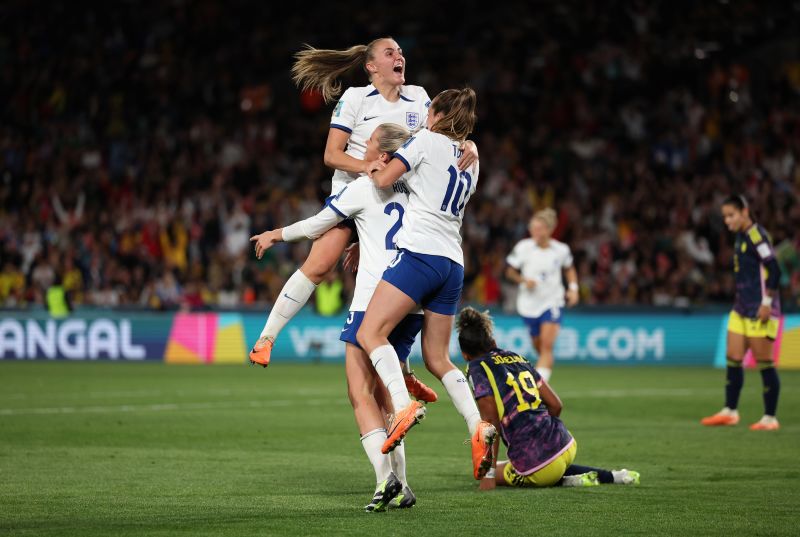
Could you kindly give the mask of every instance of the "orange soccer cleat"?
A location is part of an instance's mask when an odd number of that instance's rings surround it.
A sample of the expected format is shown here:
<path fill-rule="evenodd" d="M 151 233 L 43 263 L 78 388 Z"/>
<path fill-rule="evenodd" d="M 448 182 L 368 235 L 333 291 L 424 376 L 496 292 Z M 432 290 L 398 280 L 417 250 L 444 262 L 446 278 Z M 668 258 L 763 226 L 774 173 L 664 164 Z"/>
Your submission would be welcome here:
<path fill-rule="evenodd" d="M 257 364 L 267 368 L 270 362 L 271 351 L 273 347 L 273 340 L 266 337 L 260 337 L 257 341 L 253 348 L 249 353 L 249 357 L 251 364 Z"/>
<path fill-rule="evenodd" d="M 420 401 L 427 403 L 432 403 L 438 401 L 438 396 L 435 391 L 421 381 L 412 373 L 404 376 L 405 383 L 410 395 Z"/>
<path fill-rule="evenodd" d="M 737 411 L 723 410 L 711 416 L 706 417 L 701 420 L 701 424 L 705 426 L 733 426 L 738 424 L 740 419 Z"/>
<path fill-rule="evenodd" d="M 420 422 L 425 417 L 426 409 L 419 401 L 412 401 L 409 405 L 396 414 L 387 432 L 387 439 L 381 449 L 382 453 L 387 454 L 395 449 L 413 426 Z"/>
<path fill-rule="evenodd" d="M 478 480 L 482 479 L 494 464 L 493 444 L 496 439 L 497 431 L 493 425 L 485 421 L 480 421 L 472 437 L 472 454 L 474 474 L 474 478 Z"/>
<path fill-rule="evenodd" d="M 776 431 L 780 429 L 780 426 L 777 420 L 774 416 L 767 416 L 765 415 L 757 422 L 750 425 L 749 429 L 753 431 Z"/>

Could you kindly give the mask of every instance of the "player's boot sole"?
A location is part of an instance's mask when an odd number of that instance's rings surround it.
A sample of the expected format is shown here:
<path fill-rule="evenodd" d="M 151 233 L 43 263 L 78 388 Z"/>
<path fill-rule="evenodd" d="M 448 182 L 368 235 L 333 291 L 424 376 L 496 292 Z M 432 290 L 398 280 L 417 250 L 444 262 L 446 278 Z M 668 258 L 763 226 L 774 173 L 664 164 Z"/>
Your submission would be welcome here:
<path fill-rule="evenodd" d="M 411 404 L 397 413 L 389 430 L 387 439 L 381 449 L 382 453 L 387 454 L 394 450 L 400 443 L 412 427 L 419 423 L 425 416 L 426 410 L 423 404 L 417 401 L 412 401 Z"/>
<path fill-rule="evenodd" d="M 731 416 L 720 414 L 716 414 L 702 419 L 701 424 L 705 426 L 734 426 L 738 424 L 741 419 L 737 416 Z"/>
<path fill-rule="evenodd" d="M 495 427 L 487 422 L 481 421 L 478 426 L 472 439 L 472 452 L 474 472 L 474 479 L 481 480 L 494 465 L 494 460 L 492 447 L 497 436 L 497 431 Z"/>
<path fill-rule="evenodd" d="M 435 391 L 425 384 L 412 374 L 404 376 L 405 383 L 410 395 L 420 401 L 427 403 L 432 403 L 438 401 L 438 396 Z"/>
<path fill-rule="evenodd" d="M 256 343 L 251 351 L 250 350 L 249 357 L 250 363 L 254 365 L 259 365 L 266 368 L 270 364 L 271 351 L 274 344 L 272 340 L 265 338 L 260 338 Z"/>

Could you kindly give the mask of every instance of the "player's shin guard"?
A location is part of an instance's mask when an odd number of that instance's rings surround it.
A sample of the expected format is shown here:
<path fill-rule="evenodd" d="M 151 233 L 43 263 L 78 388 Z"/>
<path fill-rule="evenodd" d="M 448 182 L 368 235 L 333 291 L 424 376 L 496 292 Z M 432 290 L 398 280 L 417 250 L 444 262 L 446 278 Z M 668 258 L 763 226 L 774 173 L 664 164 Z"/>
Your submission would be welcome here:
<path fill-rule="evenodd" d="M 763 395 L 764 407 L 765 409 L 764 414 L 768 416 L 775 416 L 776 412 L 780 390 L 780 382 L 777 371 L 772 362 L 759 362 L 759 366 L 763 384 L 764 391 Z"/>
<path fill-rule="evenodd" d="M 732 410 L 737 409 L 738 403 L 744 380 L 744 374 L 741 361 L 736 361 L 729 359 L 727 361 L 726 379 L 725 396 L 725 406 Z"/>
<path fill-rule="evenodd" d="M 382 453 L 381 448 L 387 437 L 385 428 L 379 428 L 366 433 L 361 438 L 362 445 L 374 469 L 376 477 L 376 483 L 380 484 L 388 477 L 392 470 L 389 456 Z"/>
<path fill-rule="evenodd" d="M 317 287 L 299 268 L 289 279 L 281 290 L 270 312 L 260 337 L 268 337 L 274 340 L 287 323 L 295 316 L 306 303 Z"/>
<path fill-rule="evenodd" d="M 383 345 L 373 350 L 369 356 L 378 375 L 390 394 L 395 413 L 406 407 L 412 402 L 407 388 L 405 382 L 398 357 L 394 348 L 390 345 Z"/>
<path fill-rule="evenodd" d="M 473 435 L 477 426 L 480 421 L 480 414 L 467 381 L 460 369 L 454 368 L 443 376 L 441 381 L 458 411 L 466 421 L 470 435 Z"/>

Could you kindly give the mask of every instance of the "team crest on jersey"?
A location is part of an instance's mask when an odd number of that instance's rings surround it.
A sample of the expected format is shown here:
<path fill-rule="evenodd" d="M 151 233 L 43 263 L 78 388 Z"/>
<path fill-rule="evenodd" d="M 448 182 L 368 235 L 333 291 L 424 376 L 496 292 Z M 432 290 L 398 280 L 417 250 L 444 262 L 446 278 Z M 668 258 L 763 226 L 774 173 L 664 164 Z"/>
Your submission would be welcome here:
<path fill-rule="evenodd" d="M 406 112 L 406 120 L 407 126 L 411 129 L 415 129 L 419 126 L 420 120 L 419 113 L 415 112 Z"/>

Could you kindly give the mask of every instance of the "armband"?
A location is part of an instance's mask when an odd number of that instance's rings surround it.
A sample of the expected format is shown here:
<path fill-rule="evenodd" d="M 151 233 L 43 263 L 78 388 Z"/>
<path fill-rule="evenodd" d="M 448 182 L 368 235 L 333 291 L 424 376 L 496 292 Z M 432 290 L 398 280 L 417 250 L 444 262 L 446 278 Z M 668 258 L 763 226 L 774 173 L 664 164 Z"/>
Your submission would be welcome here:
<path fill-rule="evenodd" d="M 571 291 L 577 291 L 579 290 L 579 286 L 577 282 L 570 282 L 568 285 L 568 289 Z"/>

